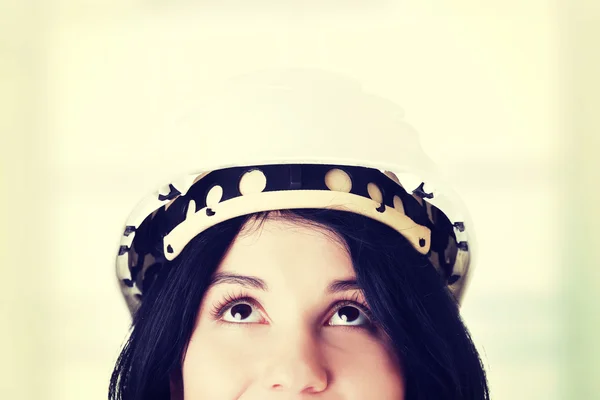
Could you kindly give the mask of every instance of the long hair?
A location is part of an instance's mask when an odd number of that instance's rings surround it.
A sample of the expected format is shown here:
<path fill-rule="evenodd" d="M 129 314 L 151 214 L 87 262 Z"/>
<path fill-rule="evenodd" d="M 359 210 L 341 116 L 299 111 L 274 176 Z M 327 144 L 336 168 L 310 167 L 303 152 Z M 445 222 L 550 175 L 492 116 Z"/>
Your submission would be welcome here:
<path fill-rule="evenodd" d="M 394 230 L 378 222 L 357 214 L 333 210 L 302 209 L 280 211 L 277 217 L 326 229 L 344 242 L 352 260 L 358 282 L 377 322 L 390 337 L 395 354 L 401 363 L 405 382 L 405 400 L 489 400 L 486 376 L 479 356 L 468 332 L 461 319 L 457 305 L 439 274 L 426 257 L 415 251 L 407 240 Z M 200 304 L 213 274 L 238 233 L 249 221 L 264 221 L 271 213 L 266 212 L 234 218 L 212 227 L 193 239 L 176 260 L 163 266 L 151 287 L 145 290 L 143 302 L 133 319 L 131 333 L 116 363 L 109 386 L 109 400 L 170 400 L 170 377 L 180 372 L 181 362 L 192 334 Z"/>

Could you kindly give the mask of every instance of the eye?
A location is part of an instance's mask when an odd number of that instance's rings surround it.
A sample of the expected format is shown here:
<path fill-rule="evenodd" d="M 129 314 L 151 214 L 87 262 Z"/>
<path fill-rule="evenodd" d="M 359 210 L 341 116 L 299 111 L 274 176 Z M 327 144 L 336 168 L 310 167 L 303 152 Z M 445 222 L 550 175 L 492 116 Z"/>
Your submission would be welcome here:
<path fill-rule="evenodd" d="M 371 320 L 365 311 L 360 306 L 350 303 L 351 304 L 346 303 L 341 305 L 337 307 L 335 312 L 328 322 L 328 325 L 333 326 L 341 325 L 350 326 L 360 326 L 371 325 Z"/>
<path fill-rule="evenodd" d="M 245 301 L 241 301 L 226 307 L 223 311 L 222 316 L 222 320 L 227 322 L 236 323 L 260 323 L 262 319 L 260 313 L 256 310 L 254 305 L 249 302 Z"/>

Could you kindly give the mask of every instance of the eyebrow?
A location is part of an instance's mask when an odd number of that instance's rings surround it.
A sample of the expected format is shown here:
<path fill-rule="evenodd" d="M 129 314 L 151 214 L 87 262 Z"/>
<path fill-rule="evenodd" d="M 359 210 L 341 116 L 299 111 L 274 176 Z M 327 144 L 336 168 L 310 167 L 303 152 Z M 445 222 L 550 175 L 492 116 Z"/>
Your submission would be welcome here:
<path fill-rule="evenodd" d="M 330 294 L 347 291 L 352 290 L 362 290 L 356 279 L 352 278 L 351 279 L 341 280 L 335 280 L 330 283 L 327 289 L 327 293 Z"/>
<path fill-rule="evenodd" d="M 268 291 L 268 286 L 265 281 L 259 278 L 251 276 L 247 276 L 230 273 L 215 273 L 210 283 L 209 288 L 217 285 L 226 283 L 231 284 L 237 284 L 244 287 L 256 289 L 264 291 Z"/>
<path fill-rule="evenodd" d="M 215 273 L 209 285 L 209 288 L 221 284 L 236 284 L 246 288 L 257 289 L 263 291 L 269 291 L 268 286 L 266 282 L 258 277 L 241 275 L 233 273 L 225 273 L 220 272 Z M 356 279 L 352 278 L 339 280 L 332 281 L 328 286 L 325 293 L 332 294 L 352 290 L 362 290 Z"/>

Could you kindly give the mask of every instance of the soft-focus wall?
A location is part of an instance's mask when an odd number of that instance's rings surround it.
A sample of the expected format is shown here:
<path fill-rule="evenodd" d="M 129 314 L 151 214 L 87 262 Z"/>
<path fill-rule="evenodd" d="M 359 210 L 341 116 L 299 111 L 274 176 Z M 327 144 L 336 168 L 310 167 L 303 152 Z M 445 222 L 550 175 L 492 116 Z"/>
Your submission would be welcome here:
<path fill-rule="evenodd" d="M 600 331 L 600 313 L 597 308 L 600 303 L 600 262 L 596 251 L 600 242 L 600 190 L 598 186 L 600 179 L 600 160 L 598 156 L 600 149 L 600 51 L 598 44 L 600 37 L 600 2 L 592 0 L 567 2 L 562 17 L 561 63 L 562 73 L 561 109 L 565 163 L 561 174 L 564 184 L 561 195 L 563 207 L 560 217 L 563 221 L 561 265 L 564 278 L 559 298 L 563 315 L 561 329 L 565 334 L 560 346 L 560 351 L 563 357 L 561 378 L 564 382 L 564 399 L 594 399 L 600 397 L 600 345 L 598 339 Z"/>
<path fill-rule="evenodd" d="M 131 165 L 128 155 L 165 142 L 164 128 L 210 84 L 238 73 L 271 66 L 315 67 L 353 76 L 368 88 L 395 101 L 406 110 L 406 118 L 419 132 L 426 151 L 441 165 L 473 213 L 481 252 L 462 311 L 486 366 L 494 399 L 590 399 L 600 392 L 597 376 L 600 353 L 595 339 L 598 329 L 598 264 L 594 250 L 600 219 L 598 181 L 598 92 L 600 8 L 595 1 L 412 1 L 234 2 L 63 0 L 5 2 L 0 3 L 0 108 L 2 256 L 0 391 L 5 399 L 105 399 L 111 369 L 127 333 L 129 318 L 116 283 L 114 265 L 119 233 L 132 206 L 154 187 L 128 180 L 127 169 L 143 170 L 148 164 Z"/>

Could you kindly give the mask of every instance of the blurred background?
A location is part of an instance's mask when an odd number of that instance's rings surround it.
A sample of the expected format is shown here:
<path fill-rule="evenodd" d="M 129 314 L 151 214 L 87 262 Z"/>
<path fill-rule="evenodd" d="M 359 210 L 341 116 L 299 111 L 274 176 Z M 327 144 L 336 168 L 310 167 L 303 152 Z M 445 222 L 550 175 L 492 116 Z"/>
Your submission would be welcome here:
<path fill-rule="evenodd" d="M 0 144 L 1 160 L 0 391 L 2 399 L 106 399 L 109 376 L 128 329 L 129 316 L 116 283 L 114 263 L 119 236 L 130 209 L 154 186 L 141 189 L 127 178 L 127 169 L 142 171 L 144 164 L 130 165 L 127 155 L 137 148 L 122 147 L 122 137 L 155 138 L 171 117 L 191 103 L 204 87 L 234 75 L 266 67 L 314 67 L 354 77 L 369 89 L 403 106 L 407 121 L 419 131 L 424 149 L 444 170 L 470 208 L 477 230 L 481 254 L 461 311 L 487 368 L 493 399 L 600 399 L 599 292 L 600 265 L 595 249 L 599 246 L 600 122 L 597 111 L 600 101 L 600 1 L 568 0 L 338 1 L 45 0 L 0 0 Z"/>

